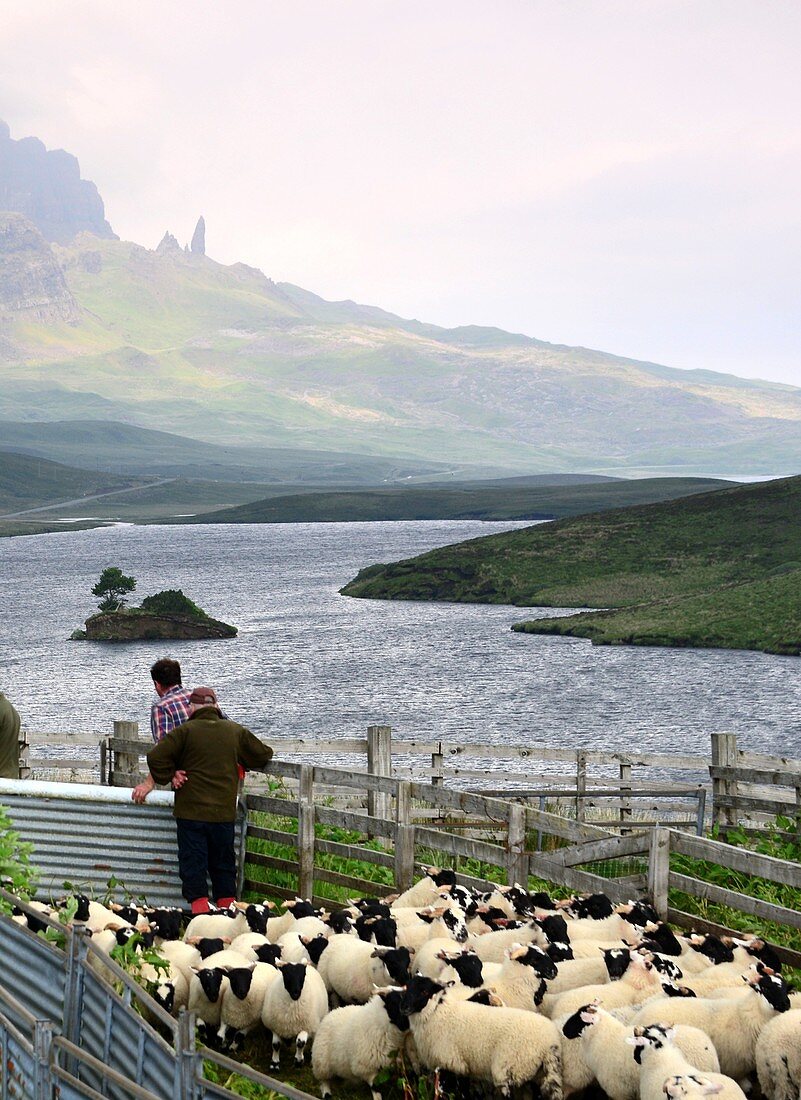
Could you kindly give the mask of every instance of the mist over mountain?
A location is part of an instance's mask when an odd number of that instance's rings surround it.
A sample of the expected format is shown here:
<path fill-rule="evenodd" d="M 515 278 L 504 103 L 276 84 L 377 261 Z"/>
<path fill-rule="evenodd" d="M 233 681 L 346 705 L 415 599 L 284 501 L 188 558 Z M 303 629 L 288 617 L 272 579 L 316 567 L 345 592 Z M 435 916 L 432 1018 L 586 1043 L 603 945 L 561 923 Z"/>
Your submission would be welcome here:
<path fill-rule="evenodd" d="M 0 120 L 0 210 L 20 213 L 34 223 L 46 240 L 68 244 L 79 232 L 88 231 L 101 238 L 116 238 L 105 217 L 104 204 L 94 183 L 81 178 L 79 164 L 76 158 L 64 150 L 48 150 L 37 137 L 26 137 L 19 140 L 12 140 L 8 124 Z"/>
<path fill-rule="evenodd" d="M 549 344 L 529 337 L 475 325 L 449 330 L 352 302 L 328 302 L 301 287 L 275 281 L 246 264 L 220 265 L 206 254 L 206 225 L 201 218 L 189 249 L 168 231 L 155 251 L 114 237 L 95 186 L 80 178 L 77 162 L 65 152 L 47 152 L 37 139 L 12 140 L 4 127 L 0 131 L 0 211 L 0 267 L 0 417 L 7 421 L 111 420 L 184 435 L 218 445 L 340 451 L 496 471 L 615 471 L 669 470 L 674 473 L 787 473 L 801 468 L 801 389 L 704 371 L 683 371 L 588 349 Z"/>

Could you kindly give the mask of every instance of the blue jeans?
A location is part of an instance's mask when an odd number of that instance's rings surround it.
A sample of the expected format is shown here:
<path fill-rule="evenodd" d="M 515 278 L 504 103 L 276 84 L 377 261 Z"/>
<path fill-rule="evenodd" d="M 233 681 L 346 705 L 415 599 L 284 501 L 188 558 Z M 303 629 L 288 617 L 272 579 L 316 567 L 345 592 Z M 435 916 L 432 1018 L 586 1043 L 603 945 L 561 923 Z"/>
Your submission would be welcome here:
<path fill-rule="evenodd" d="M 182 895 L 189 902 L 208 896 L 207 876 L 211 879 L 212 898 L 216 900 L 236 896 L 237 872 L 234 837 L 235 833 L 235 822 L 207 822 L 176 818 L 179 862 L 179 872 L 182 884 Z"/>

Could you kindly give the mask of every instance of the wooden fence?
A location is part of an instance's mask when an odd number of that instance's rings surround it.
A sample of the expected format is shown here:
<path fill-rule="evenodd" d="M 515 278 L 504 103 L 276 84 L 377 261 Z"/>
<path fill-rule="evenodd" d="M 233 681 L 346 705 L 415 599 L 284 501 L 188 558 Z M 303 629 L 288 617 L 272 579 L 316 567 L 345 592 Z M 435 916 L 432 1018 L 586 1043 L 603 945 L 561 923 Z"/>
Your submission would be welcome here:
<path fill-rule="evenodd" d="M 270 794 L 248 794 L 248 845 L 244 887 L 252 894 L 314 897 L 319 904 L 332 905 L 330 886 L 340 887 L 354 895 L 374 895 L 406 889 L 422 866 L 433 861 L 456 867 L 459 882 L 485 889 L 488 881 L 530 884 L 533 878 L 581 892 L 604 891 L 614 902 L 648 894 L 662 917 L 681 927 L 723 931 L 731 930 L 685 911 L 669 901 L 679 893 L 729 907 L 754 918 L 755 931 L 765 919 L 791 929 L 801 929 L 801 912 L 761 900 L 671 867 L 671 854 L 801 890 L 801 866 L 661 826 L 619 837 L 597 827 L 514 802 L 415 782 L 310 765 L 275 762 L 268 768 L 272 775 L 294 783 Z M 368 790 L 371 801 L 371 811 L 342 810 L 322 804 L 318 789 Z M 454 830 L 445 816 L 456 811 L 473 822 L 469 838 Z M 778 953 L 788 964 L 801 967 L 801 952 L 783 948 Z M 435 826 L 419 817 L 421 809 L 437 810 L 443 820 Z M 364 864 L 383 869 L 384 882 L 365 877 Z M 291 878 L 291 885 L 275 887 L 276 872 Z M 326 868 L 321 857 L 336 857 L 337 869 Z"/>
<path fill-rule="evenodd" d="M 712 733 L 710 756 L 553 748 L 537 743 L 520 746 L 413 741 L 394 738 L 390 726 L 370 726 L 364 739 L 275 739 L 276 756 L 296 763 L 351 764 L 355 771 L 400 778 L 502 798 L 512 798 L 620 832 L 663 824 L 703 834 L 705 825 L 715 824 L 723 831 L 737 824 L 758 828 L 767 816 L 785 815 L 796 819 L 801 832 L 801 760 L 755 754 L 739 749 L 736 734 Z M 143 757 L 152 742 L 139 737 L 138 723 L 115 721 L 112 737 L 84 734 L 28 734 L 21 761 L 21 777 L 72 779 L 132 786 L 143 777 Z M 333 797 L 359 801 L 359 792 L 337 790 Z"/>

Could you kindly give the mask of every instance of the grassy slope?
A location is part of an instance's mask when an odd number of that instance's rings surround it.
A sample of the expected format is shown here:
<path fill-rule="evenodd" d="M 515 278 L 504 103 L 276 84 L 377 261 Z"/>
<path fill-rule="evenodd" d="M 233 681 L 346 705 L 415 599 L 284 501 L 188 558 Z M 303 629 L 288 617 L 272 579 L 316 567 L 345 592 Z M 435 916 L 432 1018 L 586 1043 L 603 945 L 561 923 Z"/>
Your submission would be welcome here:
<path fill-rule="evenodd" d="M 656 640 L 666 644 L 704 644 L 797 652 L 801 642 L 798 629 L 801 552 L 801 477 L 718 491 L 671 502 L 583 516 L 447 547 L 393 565 L 369 567 L 342 590 L 345 594 L 372 598 L 431 599 L 515 604 L 521 606 L 579 606 L 627 609 L 616 613 L 539 623 L 526 629 L 552 633 L 573 633 L 609 642 Z"/>
<path fill-rule="evenodd" d="M 54 501 L 114 490 L 136 484 L 137 479 L 115 477 L 107 473 L 74 468 L 41 458 L 0 450 L 0 512 L 14 512 Z"/>
<path fill-rule="evenodd" d="M 244 264 L 225 267 L 204 256 L 153 253 L 127 242 L 96 240 L 83 235 L 73 247 L 57 250 L 71 291 L 84 310 L 80 324 L 42 327 L 18 321 L 10 335 L 20 350 L 18 361 L 4 364 L 0 417 L 25 420 L 33 407 L 51 419 L 99 417 L 174 429 L 175 413 L 163 395 L 179 394 L 182 431 L 215 441 L 349 451 L 489 465 L 510 470 L 646 467 L 675 463 L 679 468 L 791 470 L 801 465 L 801 389 L 662 368 L 580 348 L 561 347 L 486 328 L 440 329 L 352 303 L 328 303 L 296 288 L 278 285 Z"/>
<path fill-rule="evenodd" d="M 211 513 L 198 514 L 189 522 L 208 523 L 326 522 L 427 519 L 471 519 L 492 520 L 552 518 L 578 514 L 589 509 L 611 508 L 705 492 L 728 484 L 708 479 L 675 479 L 597 482 L 576 486 L 505 486 L 501 481 L 485 487 L 476 486 L 448 488 L 398 488 L 379 491 L 326 492 L 278 496 Z"/>

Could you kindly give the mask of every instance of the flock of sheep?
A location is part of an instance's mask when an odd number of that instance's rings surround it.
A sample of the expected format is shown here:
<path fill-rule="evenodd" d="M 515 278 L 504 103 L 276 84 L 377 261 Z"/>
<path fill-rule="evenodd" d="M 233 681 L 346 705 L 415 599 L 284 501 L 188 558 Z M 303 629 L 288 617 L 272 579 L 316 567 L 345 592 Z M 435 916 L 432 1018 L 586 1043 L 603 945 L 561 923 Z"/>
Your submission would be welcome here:
<path fill-rule="evenodd" d="M 252 1031 L 263 1027 L 272 1037 L 272 1066 L 279 1069 L 282 1042 L 293 1042 L 298 1064 L 311 1042 L 311 1066 L 323 1097 L 329 1097 L 334 1079 L 366 1083 L 379 1100 L 376 1079 L 387 1066 L 448 1072 L 470 1086 L 564 1100 L 594 1086 L 613 1100 L 689 1100 L 710 1096 L 741 1100 L 757 1086 L 765 1100 L 798 1100 L 801 1095 L 801 994 L 789 990 L 775 951 L 759 936 L 723 939 L 710 935 L 677 935 L 642 901 L 614 907 L 604 894 L 557 901 L 514 885 L 478 894 L 456 884 L 453 871 L 431 868 L 411 889 L 391 900 L 361 899 L 334 913 L 316 911 L 308 900 L 288 901 L 280 915 L 272 915 L 273 905 L 237 903 L 230 910 L 194 916 L 182 934 L 179 910 L 142 910 L 84 900 L 74 918 L 92 932 L 90 963 L 102 971 L 104 954 L 139 933 L 136 942 L 155 945 L 164 968 L 145 963 L 140 972 L 161 1005 L 175 1014 L 184 1006 L 196 1014 L 208 1043 L 235 1050 Z"/>

